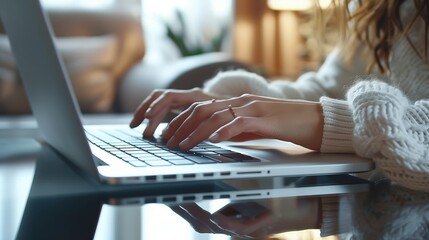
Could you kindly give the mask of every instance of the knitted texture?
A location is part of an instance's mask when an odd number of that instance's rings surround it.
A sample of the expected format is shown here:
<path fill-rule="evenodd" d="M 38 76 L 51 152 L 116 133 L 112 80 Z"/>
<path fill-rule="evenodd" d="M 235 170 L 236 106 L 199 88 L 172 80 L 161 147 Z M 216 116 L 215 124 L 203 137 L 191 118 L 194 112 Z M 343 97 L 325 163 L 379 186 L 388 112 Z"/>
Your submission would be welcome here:
<path fill-rule="evenodd" d="M 248 93 L 265 96 L 274 97 L 285 98 L 284 94 L 282 94 L 281 89 L 269 85 L 265 79 L 257 74 L 248 72 L 243 70 L 232 70 L 218 73 L 215 77 L 206 83 L 204 87 L 204 91 L 221 96 L 226 97 L 230 97 L 239 96 Z"/>
<path fill-rule="evenodd" d="M 376 187 L 372 192 L 357 194 L 353 197 L 350 197 L 351 213 L 352 222 L 349 236 L 344 238 L 354 240 L 381 239 L 381 240 L 402 239 L 425 240 L 429 239 L 428 223 L 429 215 L 429 194 L 426 192 L 416 191 L 393 185 L 382 184 L 382 186 Z"/>
<path fill-rule="evenodd" d="M 390 179 L 404 186 L 415 189 L 429 191 L 429 100 L 424 100 L 418 101 L 413 104 L 407 99 L 401 91 L 385 83 L 376 81 L 369 82 L 361 82 L 357 84 L 348 92 L 347 97 L 352 112 L 355 125 L 353 142 L 355 151 L 360 155 L 365 157 L 372 158 Z"/>

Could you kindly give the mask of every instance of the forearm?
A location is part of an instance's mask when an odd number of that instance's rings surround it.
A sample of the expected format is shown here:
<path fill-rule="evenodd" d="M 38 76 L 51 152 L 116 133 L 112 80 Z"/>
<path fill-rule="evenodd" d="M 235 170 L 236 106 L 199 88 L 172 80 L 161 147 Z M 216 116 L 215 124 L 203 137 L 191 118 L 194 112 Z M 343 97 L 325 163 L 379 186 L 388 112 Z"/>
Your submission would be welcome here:
<path fill-rule="evenodd" d="M 203 89 L 206 92 L 226 97 L 235 97 L 247 93 L 257 95 L 288 99 L 300 99 L 312 101 L 318 101 L 321 96 L 327 96 L 340 99 L 344 98 L 345 92 L 354 81 L 356 76 L 361 75 L 365 73 L 365 69 L 359 56 L 354 59 L 350 65 L 345 65 L 339 55 L 338 50 L 334 50 L 329 56 L 317 72 L 308 72 L 302 75 L 295 81 L 278 80 L 269 82 L 259 75 L 241 70 L 230 71 L 222 72 L 206 83 Z"/>

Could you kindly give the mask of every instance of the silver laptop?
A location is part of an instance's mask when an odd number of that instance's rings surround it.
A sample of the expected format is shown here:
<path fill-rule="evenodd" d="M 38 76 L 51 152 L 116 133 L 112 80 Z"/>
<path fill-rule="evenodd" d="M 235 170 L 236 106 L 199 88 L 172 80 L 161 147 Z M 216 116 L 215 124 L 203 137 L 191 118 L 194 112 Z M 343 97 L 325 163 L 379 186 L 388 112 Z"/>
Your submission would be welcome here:
<path fill-rule="evenodd" d="M 149 140 L 142 139 L 141 129 L 133 130 L 124 125 L 98 126 L 81 126 L 80 111 L 67 73 L 55 48 L 51 26 L 39 2 L 34 0 L 1 0 L 0 5 L 0 12 L 3 24 L 9 37 L 21 76 L 35 117 L 46 142 L 63 155 L 84 174 L 97 181 L 112 184 L 148 183 L 243 178 L 282 176 L 327 175 L 367 171 L 374 167 L 372 161 L 349 154 L 322 154 L 309 151 L 293 144 L 272 140 L 264 140 L 237 144 L 227 143 L 215 145 L 206 142 L 186 153 L 169 150 L 155 139 Z"/>

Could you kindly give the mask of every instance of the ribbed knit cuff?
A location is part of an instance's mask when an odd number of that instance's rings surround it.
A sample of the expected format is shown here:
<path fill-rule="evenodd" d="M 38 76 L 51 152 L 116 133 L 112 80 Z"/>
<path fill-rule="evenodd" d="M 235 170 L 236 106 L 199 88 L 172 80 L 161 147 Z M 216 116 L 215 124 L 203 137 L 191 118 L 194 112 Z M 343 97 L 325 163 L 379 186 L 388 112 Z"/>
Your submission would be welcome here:
<path fill-rule="evenodd" d="M 348 201 L 342 201 L 342 197 L 333 195 L 331 196 L 321 196 L 321 212 L 322 216 L 320 230 L 320 237 L 326 237 L 334 235 L 338 236 L 344 234 L 348 235 L 351 229 L 352 219 L 347 215 L 352 207 Z"/>
<path fill-rule="evenodd" d="M 321 237 L 325 237 L 333 235 L 338 234 L 340 233 L 339 228 L 340 224 L 339 223 L 339 200 L 338 196 L 333 196 L 329 197 L 321 197 L 322 223 L 321 221 L 320 231 L 320 235 Z"/>
<path fill-rule="evenodd" d="M 326 97 L 321 97 L 320 101 L 322 105 L 324 118 L 324 125 L 322 143 L 321 148 L 321 152 L 349 153 L 353 153 L 354 151 L 352 142 L 353 136 L 354 124 L 352 114 L 346 101 L 334 99 Z"/>

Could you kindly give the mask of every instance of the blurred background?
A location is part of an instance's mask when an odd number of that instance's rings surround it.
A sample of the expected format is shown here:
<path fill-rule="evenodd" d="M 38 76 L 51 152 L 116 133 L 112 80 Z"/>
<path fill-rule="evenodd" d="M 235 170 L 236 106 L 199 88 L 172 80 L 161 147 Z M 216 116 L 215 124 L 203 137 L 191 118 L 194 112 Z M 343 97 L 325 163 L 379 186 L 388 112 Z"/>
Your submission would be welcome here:
<path fill-rule="evenodd" d="M 62 55 L 81 108 L 84 113 L 117 113 L 132 112 L 135 108 L 154 88 L 187 88 L 202 86 L 205 81 L 220 71 L 242 68 L 262 74 L 268 79 L 283 79 L 294 80 L 301 74 L 318 68 L 335 43 L 335 32 L 328 27 L 325 36 L 327 41 L 322 44 L 316 39 L 313 0 L 165 0 L 161 1 L 145 0 L 41 0 L 50 18 L 56 37 L 57 48 Z M 7 35 L 0 27 L 0 115 L 31 114 L 7 38 Z M 327 8 L 330 0 L 318 0 L 322 8 Z"/>

